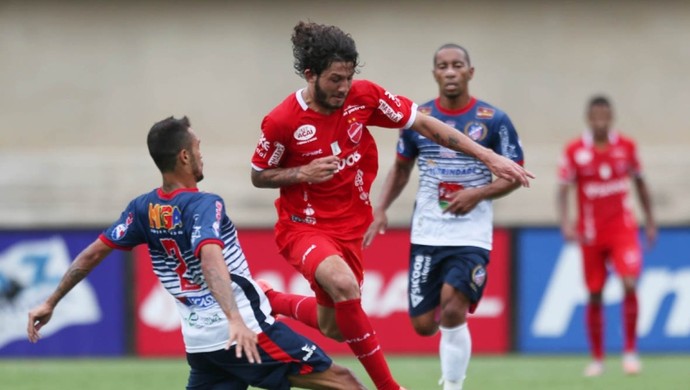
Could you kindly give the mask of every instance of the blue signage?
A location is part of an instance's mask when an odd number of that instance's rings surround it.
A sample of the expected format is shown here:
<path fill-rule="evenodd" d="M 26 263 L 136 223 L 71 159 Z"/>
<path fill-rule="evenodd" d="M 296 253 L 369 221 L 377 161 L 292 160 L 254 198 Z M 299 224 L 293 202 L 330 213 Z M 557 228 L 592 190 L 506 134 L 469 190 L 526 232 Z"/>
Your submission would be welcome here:
<path fill-rule="evenodd" d="M 589 352 L 584 319 L 587 294 L 583 279 L 579 245 L 565 244 L 558 229 L 550 228 L 519 229 L 517 237 L 518 248 L 517 267 L 517 306 L 516 310 L 518 326 L 517 350 L 523 352 Z M 644 266 L 638 285 L 639 316 L 638 321 L 638 346 L 641 352 L 690 352 L 690 253 L 687 246 L 690 241 L 690 229 L 661 229 L 656 246 L 644 250 Z M 614 273 L 610 273 L 603 294 L 604 301 L 605 345 L 607 352 L 621 353 L 623 343 L 621 318 L 623 293 L 621 282 Z"/>
<path fill-rule="evenodd" d="M 100 231 L 4 231 L 0 232 L 0 357 L 33 356 L 80 356 L 93 355 L 110 356 L 125 354 L 124 285 L 125 257 L 121 251 L 113 251 L 90 275 L 67 294 L 57 306 L 50 322 L 41 329 L 42 340 L 35 344 L 29 343 L 26 332 L 29 310 L 44 301 L 55 289 L 60 279 L 78 253 L 96 239 Z"/>

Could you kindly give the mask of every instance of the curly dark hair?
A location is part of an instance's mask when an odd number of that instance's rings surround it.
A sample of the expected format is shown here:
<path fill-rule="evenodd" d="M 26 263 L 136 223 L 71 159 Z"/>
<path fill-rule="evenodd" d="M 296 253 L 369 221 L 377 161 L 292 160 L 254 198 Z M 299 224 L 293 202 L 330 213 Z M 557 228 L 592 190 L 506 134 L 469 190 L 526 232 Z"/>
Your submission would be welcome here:
<path fill-rule="evenodd" d="M 356 49 L 355 43 L 350 34 L 345 33 L 339 27 L 300 21 L 294 28 L 291 39 L 293 44 L 294 66 L 297 74 L 304 78 L 304 71 L 308 69 L 317 75 L 319 75 L 330 66 L 332 62 L 345 62 L 352 63 L 355 69 L 359 66 L 358 59 L 358 53 Z"/>

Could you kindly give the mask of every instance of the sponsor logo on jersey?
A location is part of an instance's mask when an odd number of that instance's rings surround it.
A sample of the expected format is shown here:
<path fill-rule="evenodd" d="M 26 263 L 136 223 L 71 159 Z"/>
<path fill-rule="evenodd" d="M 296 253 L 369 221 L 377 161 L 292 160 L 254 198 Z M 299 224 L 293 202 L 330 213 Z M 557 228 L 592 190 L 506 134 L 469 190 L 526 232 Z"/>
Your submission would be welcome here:
<path fill-rule="evenodd" d="M 333 141 L 335 142 L 332 142 L 330 146 L 331 146 L 332 155 L 336 156 L 341 153 L 341 149 L 337 141 Z"/>
<path fill-rule="evenodd" d="M 201 296 L 187 296 L 186 299 L 189 304 L 202 308 L 206 308 L 214 305 L 218 302 L 216 300 L 213 296 L 209 293 Z"/>
<path fill-rule="evenodd" d="M 149 206 L 149 224 L 152 229 L 161 229 L 172 230 L 182 226 L 182 216 L 181 212 L 177 206 L 156 204 L 150 203 Z"/>
<path fill-rule="evenodd" d="M 111 239 L 115 240 L 119 240 L 125 236 L 126 232 L 133 221 L 133 214 L 134 213 L 130 212 L 127 217 L 124 223 L 120 224 L 115 227 L 111 233 Z"/>
<path fill-rule="evenodd" d="M 602 180 L 606 180 L 610 178 L 612 174 L 612 170 L 609 164 L 604 163 L 599 166 L 599 175 Z"/>
<path fill-rule="evenodd" d="M 455 128 L 456 124 L 456 121 L 454 120 L 446 120 L 445 123 L 449 126 Z"/>
<path fill-rule="evenodd" d="M 341 171 L 347 167 L 351 167 L 353 166 L 360 161 L 361 158 L 361 154 L 357 151 L 354 152 L 346 157 L 339 160 L 338 165 L 336 172 L 337 173 Z"/>
<path fill-rule="evenodd" d="M 275 149 L 270 158 L 268 162 L 269 167 L 270 166 L 277 166 L 280 162 L 285 150 L 285 146 L 278 142 L 275 142 L 274 145 Z"/>
<path fill-rule="evenodd" d="M 428 275 L 430 268 L 431 256 L 418 255 L 414 257 L 411 269 L 409 287 L 410 301 L 413 307 L 416 307 L 423 299 L 421 284 L 426 283 L 428 279 Z"/>
<path fill-rule="evenodd" d="M 478 106 L 476 112 L 476 118 L 481 119 L 490 119 L 494 117 L 495 111 L 494 109 L 488 107 L 482 106 Z"/>
<path fill-rule="evenodd" d="M 319 155 L 323 154 L 323 150 L 321 149 L 316 150 L 307 152 L 301 154 L 302 157 L 307 157 Z"/>
<path fill-rule="evenodd" d="M 499 130 L 499 134 L 501 150 L 501 154 L 505 157 L 514 160 L 518 158 L 517 148 L 516 145 L 510 142 L 510 134 L 508 129 L 506 125 L 501 125 Z"/>
<path fill-rule="evenodd" d="M 400 112 L 393 109 L 387 102 L 382 99 L 379 99 L 379 104 L 378 109 L 387 117 L 393 122 L 397 123 L 403 118 L 403 114 Z"/>
<path fill-rule="evenodd" d="M 307 124 L 299 127 L 297 129 L 294 133 L 294 138 L 299 141 L 305 141 L 309 140 L 315 136 L 316 132 L 316 128 L 312 125 Z"/>
<path fill-rule="evenodd" d="M 581 165 L 585 165 L 589 164 L 592 160 L 593 159 L 593 155 L 591 151 L 587 149 L 579 149 L 575 152 L 574 156 L 574 160 L 576 164 Z"/>
<path fill-rule="evenodd" d="M 364 109 L 367 107 L 364 105 L 350 105 L 346 107 L 343 112 L 343 116 L 345 116 L 349 115 L 354 112 L 358 111 L 362 109 Z"/>
<path fill-rule="evenodd" d="M 605 182 L 590 182 L 583 185 L 583 194 L 589 199 L 595 199 L 615 195 L 627 193 L 629 186 L 628 177 L 618 179 Z"/>
<path fill-rule="evenodd" d="M 472 122 L 467 123 L 464 128 L 464 132 L 467 136 L 475 141 L 481 141 L 487 136 L 488 132 L 486 125 L 480 122 L 474 121 L 470 121 Z"/>
<path fill-rule="evenodd" d="M 215 220 L 212 226 L 214 233 L 216 237 L 220 237 L 220 225 L 223 214 L 223 205 L 221 201 L 216 201 L 215 204 Z"/>
<path fill-rule="evenodd" d="M 262 133 L 257 146 L 255 153 L 262 158 L 265 158 L 269 149 L 270 149 L 270 143 L 266 138 L 264 134 Z"/>
<path fill-rule="evenodd" d="M 358 144 L 361 140 L 363 130 L 363 126 L 360 122 L 355 122 L 350 125 L 350 126 L 347 131 L 348 135 L 350 139 L 353 143 Z"/>
<path fill-rule="evenodd" d="M 397 107 L 401 107 L 401 103 L 397 96 L 387 91 L 385 91 L 385 96 L 389 98 Z"/>

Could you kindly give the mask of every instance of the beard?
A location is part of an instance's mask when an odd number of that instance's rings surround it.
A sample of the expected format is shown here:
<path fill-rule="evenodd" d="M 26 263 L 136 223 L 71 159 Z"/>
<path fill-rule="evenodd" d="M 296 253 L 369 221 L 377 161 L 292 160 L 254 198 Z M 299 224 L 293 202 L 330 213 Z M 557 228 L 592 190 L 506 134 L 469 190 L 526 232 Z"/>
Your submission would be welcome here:
<path fill-rule="evenodd" d="M 328 94 L 320 88 L 319 83 L 319 79 L 315 82 L 314 98 L 317 104 L 327 109 L 337 109 L 341 108 L 343 104 L 336 105 L 328 103 Z M 343 102 L 344 104 L 344 99 Z"/>

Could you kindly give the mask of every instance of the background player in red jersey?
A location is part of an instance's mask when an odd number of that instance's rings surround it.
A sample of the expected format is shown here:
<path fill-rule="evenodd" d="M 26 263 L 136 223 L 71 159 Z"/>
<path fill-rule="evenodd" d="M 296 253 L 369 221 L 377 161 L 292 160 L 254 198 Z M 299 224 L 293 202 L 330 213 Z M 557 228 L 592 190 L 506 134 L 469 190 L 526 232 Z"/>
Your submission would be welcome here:
<path fill-rule="evenodd" d="M 607 265 L 611 265 L 617 274 L 621 277 L 625 293 L 623 303 L 624 348 L 623 369 L 628 374 L 640 373 L 641 366 L 636 350 L 636 326 L 638 314 L 636 287 L 642 264 L 641 250 L 637 234 L 637 227 L 628 198 L 630 177 L 634 182 L 645 217 L 645 231 L 648 244 L 652 245 L 656 238 L 657 230 L 651 207 L 650 195 L 642 175 L 634 141 L 612 130 L 613 116 L 612 106 L 606 97 L 596 96 L 589 101 L 587 112 L 589 129 L 583 136 L 568 143 L 559 167 L 560 184 L 557 201 L 560 223 L 563 236 L 567 241 L 579 241 L 582 249 L 585 279 L 589 295 L 586 322 L 593 360 L 585 370 L 585 376 L 597 376 L 603 372 L 603 327 L 602 292 L 607 275 Z M 577 187 L 578 218 L 576 227 L 568 220 L 568 193 L 573 184 Z"/>
<path fill-rule="evenodd" d="M 374 83 L 364 80 L 352 81 L 358 65 L 358 55 L 353 39 L 336 27 L 301 22 L 295 26 L 292 38 L 295 70 L 308 82 L 306 87 L 289 96 L 266 116 L 262 123 L 262 134 L 252 160 L 252 183 L 260 188 L 280 188 L 280 196 L 275 203 L 279 217 L 276 226 L 276 241 L 282 255 L 310 282 L 316 298 L 281 293 L 265 288 L 275 313 L 291 316 L 319 330 L 329 337 L 346 342 L 365 368 L 378 389 L 400 389 L 389 370 L 375 332 L 361 306 L 360 289 L 363 280 L 362 239 L 367 228 L 373 220 L 369 194 L 378 166 L 376 145 L 367 127 L 371 125 L 390 128 L 410 128 L 445 146 L 479 158 L 498 176 L 527 185 L 530 174 L 515 162 L 496 154 L 434 118 L 416 114 L 416 104 L 404 97 L 394 95 Z"/>

